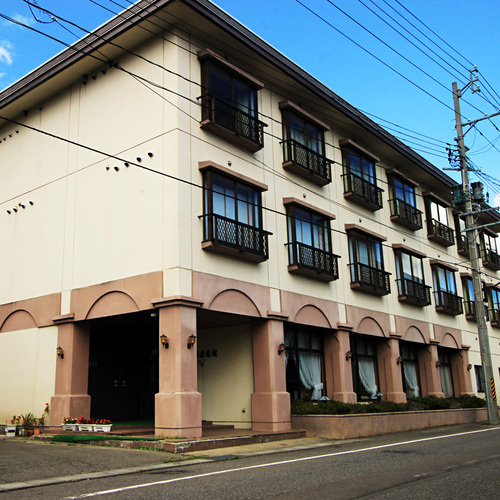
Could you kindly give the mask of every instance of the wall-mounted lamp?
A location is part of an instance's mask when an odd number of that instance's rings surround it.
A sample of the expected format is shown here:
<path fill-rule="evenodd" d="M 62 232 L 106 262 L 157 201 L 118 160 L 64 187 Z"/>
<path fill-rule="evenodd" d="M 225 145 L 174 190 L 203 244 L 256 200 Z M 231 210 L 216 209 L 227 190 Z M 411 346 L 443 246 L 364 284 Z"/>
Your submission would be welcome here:
<path fill-rule="evenodd" d="M 196 341 L 196 336 L 193 334 L 191 334 L 188 338 L 187 348 L 190 349 L 192 348 Z"/>
<path fill-rule="evenodd" d="M 470 371 L 472 368 L 472 364 L 468 364 L 467 366 L 467 370 Z"/>
<path fill-rule="evenodd" d="M 346 361 L 347 361 L 352 358 L 352 350 L 351 352 L 350 350 L 346 352 Z"/>
<path fill-rule="evenodd" d="M 438 367 L 438 369 L 441 365 L 441 361 L 438 360 L 436 363 L 436 367 Z"/>
<path fill-rule="evenodd" d="M 396 360 L 398 366 L 399 365 L 403 362 L 401 361 L 403 361 L 401 356 L 398 356 Z"/>
<path fill-rule="evenodd" d="M 59 356 L 62 360 L 64 357 L 64 352 L 63 350 L 59 345 L 56 350 L 57 354 L 57 356 Z"/>
<path fill-rule="evenodd" d="M 285 352 L 286 348 L 286 345 L 284 343 L 280 343 L 282 344 L 279 344 L 278 349 L 278 355 L 284 354 L 282 353 Z"/>
<path fill-rule="evenodd" d="M 164 334 L 163 333 L 160 337 L 161 344 L 162 344 L 164 348 L 168 349 L 169 347 L 168 337 Z"/>

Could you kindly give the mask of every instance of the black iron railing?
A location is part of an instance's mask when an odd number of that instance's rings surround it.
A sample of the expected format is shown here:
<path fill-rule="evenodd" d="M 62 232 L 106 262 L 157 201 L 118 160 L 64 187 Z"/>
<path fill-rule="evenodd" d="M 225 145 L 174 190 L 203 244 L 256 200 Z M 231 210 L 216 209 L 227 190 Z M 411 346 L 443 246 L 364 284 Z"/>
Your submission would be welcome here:
<path fill-rule="evenodd" d="M 210 241 L 216 246 L 220 246 L 233 249 L 241 252 L 250 253 L 268 260 L 268 238 L 269 232 L 253 226 L 243 223 L 215 214 L 208 214 L 203 216 L 204 220 L 205 241 Z"/>
<path fill-rule="evenodd" d="M 410 279 L 404 278 L 402 279 L 397 279 L 398 285 L 399 300 L 417 305 L 424 306 L 430 305 L 431 301 L 430 290 L 432 287 Z"/>
<path fill-rule="evenodd" d="M 224 100 L 207 93 L 202 96 L 203 119 L 207 120 L 236 134 L 262 147 L 263 147 L 263 129 L 266 125 L 251 114 L 238 108 Z"/>
<path fill-rule="evenodd" d="M 333 279 L 338 279 L 338 256 L 330 252 L 299 242 L 294 242 L 286 244 L 289 248 L 289 261 L 291 266 L 296 266 L 300 269 L 311 271 L 315 273 L 327 275 Z"/>
<path fill-rule="evenodd" d="M 455 315 L 462 314 L 463 310 L 462 302 L 462 298 L 455 294 L 443 291 L 434 291 L 434 295 L 436 307 L 443 312 L 448 314 Z"/>
<path fill-rule="evenodd" d="M 371 182 L 353 173 L 350 172 L 343 174 L 344 182 L 344 193 L 352 193 L 357 197 L 379 208 L 382 208 L 382 194 L 383 190 Z"/>
<path fill-rule="evenodd" d="M 481 244 L 480 249 L 480 254 L 484 265 L 497 270 L 500 269 L 500 255 L 496 252 L 490 249 L 484 248 Z"/>
<path fill-rule="evenodd" d="M 330 182 L 331 180 L 331 165 L 332 161 L 328 159 L 323 155 L 301 144 L 292 138 L 287 140 L 283 141 L 283 146 L 284 162 L 290 162 L 307 170 Z"/>
<path fill-rule="evenodd" d="M 389 201 L 391 211 L 391 215 L 400 218 L 404 222 L 413 227 L 418 228 L 422 228 L 422 212 L 411 205 L 399 199 L 395 198 L 390 200 Z"/>
<path fill-rule="evenodd" d="M 368 291 L 372 291 L 379 294 L 386 294 L 390 293 L 390 284 L 389 279 L 390 273 L 374 267 L 359 263 L 351 264 L 349 263 L 351 275 L 351 283 L 356 284 L 360 287 Z"/>
<path fill-rule="evenodd" d="M 433 237 L 438 240 L 442 243 L 448 246 L 454 244 L 453 228 L 449 227 L 434 219 L 429 219 L 427 222 L 428 237 L 429 236 Z"/>

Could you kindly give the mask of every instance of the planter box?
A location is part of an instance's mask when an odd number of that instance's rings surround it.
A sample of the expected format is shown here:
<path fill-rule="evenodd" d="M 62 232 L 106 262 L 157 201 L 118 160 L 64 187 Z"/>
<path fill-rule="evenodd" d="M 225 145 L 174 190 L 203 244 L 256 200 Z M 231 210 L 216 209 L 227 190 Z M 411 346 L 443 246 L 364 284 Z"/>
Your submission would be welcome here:
<path fill-rule="evenodd" d="M 317 437 L 333 439 L 348 439 L 434 427 L 467 423 L 483 422 L 488 420 L 486 407 L 478 409 L 456 409 L 421 411 L 411 411 L 387 413 L 340 415 L 291 415 L 292 428 L 306 430 L 308 437 Z"/>
<path fill-rule="evenodd" d="M 110 432 L 112 427 L 112 424 L 108 424 L 104 425 L 100 424 L 94 424 L 94 432 Z"/>
<path fill-rule="evenodd" d="M 81 431 L 88 431 L 92 432 L 94 429 L 94 425 L 92 424 L 78 424 L 78 430 Z"/>
<path fill-rule="evenodd" d="M 77 431 L 78 429 L 78 424 L 62 424 L 62 430 L 71 431 Z"/>
<path fill-rule="evenodd" d="M 5 428 L 5 433 L 6 437 L 15 437 L 16 435 L 16 425 L 6 425 Z"/>

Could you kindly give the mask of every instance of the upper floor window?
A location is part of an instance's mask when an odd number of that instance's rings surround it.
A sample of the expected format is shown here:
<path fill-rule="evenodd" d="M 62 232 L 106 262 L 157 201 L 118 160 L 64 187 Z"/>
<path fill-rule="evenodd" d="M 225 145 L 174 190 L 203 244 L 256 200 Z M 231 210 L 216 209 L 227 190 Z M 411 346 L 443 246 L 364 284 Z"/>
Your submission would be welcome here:
<path fill-rule="evenodd" d="M 491 326 L 500 327 L 500 289 L 496 287 L 488 286 L 486 288 L 486 298 L 488 306 L 488 318 L 490 322 Z"/>
<path fill-rule="evenodd" d="M 368 234 L 357 231 L 348 231 L 349 243 L 351 288 L 360 290 L 379 295 L 385 295 L 390 293 L 389 273 L 384 270 L 383 254 L 382 249 L 382 241 Z"/>
<path fill-rule="evenodd" d="M 439 202 L 438 200 L 428 196 L 425 198 L 427 223 L 428 238 L 445 246 L 450 246 L 454 244 L 453 229 L 449 226 L 448 217 L 448 210 L 444 203 Z"/>
<path fill-rule="evenodd" d="M 469 252 L 468 239 L 466 229 L 466 224 L 464 219 L 456 214 L 455 213 L 454 217 L 457 245 L 457 252 L 461 255 L 465 256 L 469 256 Z"/>
<path fill-rule="evenodd" d="M 268 233 L 262 229 L 262 215 L 261 192 L 253 186 L 230 177 L 227 177 L 207 168 L 204 173 L 204 234 L 203 249 L 210 250 L 237 255 L 248 260 L 259 262 L 268 258 Z"/>
<path fill-rule="evenodd" d="M 401 249 L 395 249 L 398 292 L 398 297 L 399 301 L 425 307 L 431 303 L 430 294 L 430 287 L 425 284 L 423 265 L 423 258 L 417 255 Z"/>
<path fill-rule="evenodd" d="M 389 176 L 391 195 L 389 202 L 391 211 L 391 220 L 400 224 L 414 231 L 422 228 L 422 212 L 416 208 L 416 194 L 414 185 L 396 176 Z"/>
<path fill-rule="evenodd" d="M 326 159 L 325 150 L 324 130 L 328 130 L 328 126 L 317 120 L 290 102 L 286 101 L 280 103 L 283 119 L 283 152 L 284 158 L 283 167 L 322 186 L 331 182 L 331 160 Z"/>
<path fill-rule="evenodd" d="M 377 187 L 375 162 L 379 160 L 360 149 L 353 147 L 351 141 L 341 141 L 343 157 L 343 161 L 344 197 L 356 202 L 373 211 L 379 210 L 382 206 L 382 194 L 383 190 Z"/>
<path fill-rule="evenodd" d="M 436 310 L 442 312 L 453 315 L 457 315 L 463 313 L 462 304 L 462 298 L 458 296 L 457 291 L 454 271 L 444 266 L 437 264 L 432 265 L 433 273 L 434 295 L 435 298 Z"/>
<path fill-rule="evenodd" d="M 330 218 L 320 213 L 312 211 L 295 203 L 287 203 L 288 238 L 289 272 L 311 276 L 327 281 L 338 279 L 338 265 L 337 256 L 332 253 L 331 246 Z"/>
<path fill-rule="evenodd" d="M 481 233 L 480 238 L 480 253 L 482 260 L 484 266 L 494 270 L 500 270 L 500 256 L 497 249 L 496 234 L 493 234 L 485 230 Z"/>
<path fill-rule="evenodd" d="M 284 333 L 286 349 L 285 351 L 286 371 L 286 389 L 290 394 L 291 399 L 316 400 L 320 399 L 324 393 L 324 366 L 323 339 L 321 333 L 314 331 L 286 327 Z"/>
<path fill-rule="evenodd" d="M 258 119 L 258 109 L 257 90 L 263 87 L 262 83 L 248 74 L 226 61 L 221 57 L 209 50 L 199 51 L 198 56 L 202 64 L 202 119 L 201 126 L 221 136 L 239 146 L 251 152 L 255 152 L 263 147 L 263 128 L 265 124 Z"/>
<path fill-rule="evenodd" d="M 464 304 L 465 314 L 467 319 L 476 320 L 475 296 L 472 278 L 468 276 L 462 276 L 462 284 L 464 299 Z"/>

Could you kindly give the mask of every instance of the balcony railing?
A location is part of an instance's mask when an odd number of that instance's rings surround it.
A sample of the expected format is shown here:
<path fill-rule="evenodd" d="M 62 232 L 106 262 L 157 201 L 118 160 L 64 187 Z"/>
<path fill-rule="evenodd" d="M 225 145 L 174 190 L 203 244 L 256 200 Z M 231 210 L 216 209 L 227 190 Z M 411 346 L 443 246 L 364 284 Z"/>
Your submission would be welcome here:
<path fill-rule="evenodd" d="M 465 256 L 469 256 L 469 248 L 468 239 L 466 235 L 464 234 L 457 234 L 457 252 L 461 255 Z"/>
<path fill-rule="evenodd" d="M 351 172 L 343 174 L 344 182 L 344 197 L 360 204 L 373 211 L 379 210 L 382 206 L 382 194 L 383 190 L 367 180 Z"/>
<path fill-rule="evenodd" d="M 268 235 L 272 234 L 267 231 L 215 214 L 208 214 L 203 216 L 205 237 L 203 244 L 203 249 L 217 251 L 224 253 L 236 254 L 248 260 L 259 262 L 268 259 Z"/>
<path fill-rule="evenodd" d="M 389 200 L 391 212 L 391 220 L 400 224 L 414 231 L 422 228 L 422 212 L 411 205 L 397 198 Z"/>
<path fill-rule="evenodd" d="M 331 165 L 332 161 L 328 159 L 323 155 L 301 144 L 297 141 L 293 139 L 283 141 L 284 167 L 304 177 L 309 178 L 318 185 L 325 185 L 331 181 Z"/>
<path fill-rule="evenodd" d="M 480 253 L 482 260 L 484 266 L 494 270 L 500 270 L 500 255 L 496 252 L 490 249 L 480 246 Z"/>
<path fill-rule="evenodd" d="M 476 311 L 475 302 L 472 300 L 464 300 L 464 309 L 466 317 L 466 319 L 472 320 L 476 321 Z"/>
<path fill-rule="evenodd" d="M 434 219 L 428 219 L 427 224 L 428 238 L 441 244 L 445 246 L 450 246 L 454 244 L 454 240 L 453 229 L 449 227 Z"/>
<path fill-rule="evenodd" d="M 351 276 L 351 288 L 357 289 L 379 295 L 385 295 L 390 293 L 390 286 L 389 279 L 390 273 L 374 267 L 359 263 L 349 264 Z"/>
<path fill-rule="evenodd" d="M 447 314 L 454 315 L 462 314 L 463 310 L 462 303 L 462 298 L 454 294 L 448 292 L 442 291 L 434 291 L 434 294 L 436 306 L 436 310 Z"/>
<path fill-rule="evenodd" d="M 202 96 L 202 113 L 203 119 L 201 126 L 239 145 L 252 152 L 260 150 L 263 146 L 263 128 L 267 125 L 252 115 L 230 104 L 224 100 L 207 93 Z"/>
<path fill-rule="evenodd" d="M 427 306 L 431 304 L 430 289 L 431 287 L 413 280 L 404 278 L 397 280 L 398 284 L 399 301 L 420 306 Z"/>
<path fill-rule="evenodd" d="M 295 273 L 305 275 L 312 276 L 325 281 L 330 281 L 338 279 L 338 256 L 330 252 L 323 250 L 298 242 L 287 243 L 289 254 L 289 271 Z"/>
<path fill-rule="evenodd" d="M 500 309 L 489 307 L 487 311 L 488 315 L 488 318 L 492 327 L 500 327 Z"/>

